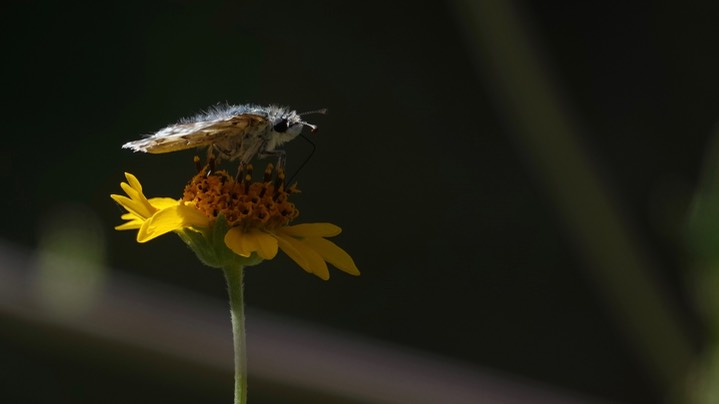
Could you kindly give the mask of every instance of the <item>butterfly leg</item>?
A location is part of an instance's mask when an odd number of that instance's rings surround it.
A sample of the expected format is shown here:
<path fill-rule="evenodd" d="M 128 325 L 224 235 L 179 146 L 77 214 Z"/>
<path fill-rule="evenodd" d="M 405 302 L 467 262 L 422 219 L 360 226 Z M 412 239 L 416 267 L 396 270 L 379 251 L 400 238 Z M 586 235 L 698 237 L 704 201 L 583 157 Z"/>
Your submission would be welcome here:
<path fill-rule="evenodd" d="M 237 171 L 235 179 L 239 182 L 243 180 L 244 176 L 244 172 L 247 165 L 244 162 L 240 161 L 238 165 Z"/>
<path fill-rule="evenodd" d="M 284 170 L 286 158 L 286 154 L 284 150 L 274 150 L 270 151 L 266 151 L 261 154 L 260 157 L 277 157 L 277 171 Z"/>
<path fill-rule="evenodd" d="M 214 155 L 212 146 L 211 146 L 207 148 L 206 166 L 208 171 L 205 173 L 209 176 L 211 173 L 215 171 L 216 163 L 219 163 L 219 158 L 216 158 Z M 196 163 L 199 167 L 199 157 L 196 156 Z"/>
<path fill-rule="evenodd" d="M 216 148 L 215 145 L 210 145 L 212 146 L 207 147 L 207 160 L 208 164 L 211 160 L 214 161 L 215 159 L 215 157 L 213 151 Z M 221 155 L 221 151 L 218 150 L 218 151 Z"/>
<path fill-rule="evenodd" d="M 229 161 L 235 160 L 238 156 L 237 154 L 233 154 L 232 150 L 217 144 L 213 144 L 213 145 L 207 149 L 213 149 L 217 151 L 218 155 L 215 159 L 219 165 L 223 158 Z"/>

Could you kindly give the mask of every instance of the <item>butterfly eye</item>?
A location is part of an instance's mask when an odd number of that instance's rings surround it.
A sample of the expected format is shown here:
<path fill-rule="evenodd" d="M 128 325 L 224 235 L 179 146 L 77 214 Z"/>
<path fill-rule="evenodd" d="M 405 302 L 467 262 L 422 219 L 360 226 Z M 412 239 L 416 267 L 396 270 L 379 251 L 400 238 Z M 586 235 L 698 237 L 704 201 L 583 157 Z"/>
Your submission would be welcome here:
<path fill-rule="evenodd" d="M 287 119 L 283 119 L 279 122 L 273 127 L 274 131 L 281 133 L 285 132 L 288 128 L 288 123 Z"/>

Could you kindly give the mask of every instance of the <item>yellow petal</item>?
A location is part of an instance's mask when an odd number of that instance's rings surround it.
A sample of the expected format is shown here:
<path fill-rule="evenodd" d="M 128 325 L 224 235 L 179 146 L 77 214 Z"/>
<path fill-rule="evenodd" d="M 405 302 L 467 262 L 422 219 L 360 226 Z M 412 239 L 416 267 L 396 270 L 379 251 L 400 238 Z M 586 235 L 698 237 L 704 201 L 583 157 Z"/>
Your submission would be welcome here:
<path fill-rule="evenodd" d="M 320 237 L 307 237 L 302 240 L 302 242 L 312 248 L 316 252 L 325 260 L 337 268 L 349 274 L 358 276 L 360 273 L 353 260 L 349 254 L 332 242 Z"/>
<path fill-rule="evenodd" d="M 276 256 L 278 249 L 278 243 L 277 239 L 273 236 L 269 234 L 262 232 L 258 232 L 257 239 L 258 248 L 257 252 L 260 257 L 266 260 L 272 259 Z"/>
<path fill-rule="evenodd" d="M 329 272 L 326 263 L 319 254 L 297 239 L 279 233 L 277 235 L 279 247 L 293 260 L 306 271 L 314 274 L 324 280 L 329 280 Z"/>
<path fill-rule="evenodd" d="M 138 206 L 137 211 L 144 217 L 150 217 L 157 209 L 152 206 L 149 202 L 145 196 L 141 191 L 136 189 L 125 183 L 121 183 L 122 188 L 134 203 Z"/>
<path fill-rule="evenodd" d="M 306 223 L 284 227 L 282 228 L 282 232 L 288 235 L 296 237 L 331 237 L 340 234 L 342 228 L 330 223 Z"/>
<path fill-rule="evenodd" d="M 209 224 L 209 219 L 193 207 L 183 204 L 177 204 L 161 210 L 156 213 L 142 225 L 137 236 L 137 241 L 141 243 L 148 241 L 166 233 L 188 227 L 207 227 Z"/>
<path fill-rule="evenodd" d="M 126 213 L 121 216 L 122 219 L 127 220 L 127 222 L 121 225 L 115 227 L 116 230 L 126 230 L 139 229 L 146 220 L 138 217 L 131 213 Z"/>
<path fill-rule="evenodd" d="M 139 221 L 137 222 L 128 222 L 121 225 L 115 226 L 114 229 L 119 231 L 126 230 L 133 230 L 141 228 L 143 222 Z"/>
<path fill-rule="evenodd" d="M 172 198 L 164 197 L 155 197 L 153 198 L 149 198 L 148 200 L 150 204 L 153 207 L 157 209 L 162 209 L 181 203 L 177 200 Z"/>
<path fill-rule="evenodd" d="M 139 191 L 128 184 L 124 182 L 123 181 L 120 185 L 123 190 L 131 199 L 135 200 L 146 199 L 144 196 L 141 191 Z"/>
<path fill-rule="evenodd" d="M 133 213 L 129 212 L 121 215 L 121 219 L 128 221 L 122 224 L 115 227 L 116 230 L 126 230 L 139 229 L 145 221 L 146 219 L 138 216 Z"/>
<path fill-rule="evenodd" d="M 128 183 L 120 183 L 121 187 L 125 192 L 127 196 L 114 194 L 110 197 L 127 210 L 141 218 L 146 219 L 150 217 L 159 209 L 171 206 L 179 202 L 171 198 L 152 198 L 148 200 L 142 192 L 142 186 L 136 177 L 129 173 L 125 173 Z"/>
<path fill-rule="evenodd" d="M 148 218 L 155 212 L 149 212 L 144 204 L 138 202 L 123 195 L 111 194 L 111 198 L 129 212 L 134 214 L 139 217 Z"/>
<path fill-rule="evenodd" d="M 234 253 L 244 257 L 248 257 L 251 255 L 252 251 L 245 239 L 248 238 L 241 230 L 242 229 L 236 227 L 228 230 L 224 238 L 225 243 L 229 249 L 233 251 Z"/>
<path fill-rule="evenodd" d="M 141 193 L 142 191 L 142 187 L 138 179 L 132 174 L 131 173 L 125 172 L 125 176 L 127 180 L 129 185 L 136 190 Z"/>
<path fill-rule="evenodd" d="M 128 196 L 128 197 L 121 195 L 112 194 L 111 197 L 115 201 L 129 211 L 136 213 L 139 217 L 148 218 L 157 211 L 157 208 L 152 206 L 152 204 L 147 200 L 143 194 L 125 183 L 121 183 L 121 186 Z M 161 198 L 153 198 L 157 200 Z"/>
<path fill-rule="evenodd" d="M 230 229 L 225 236 L 224 240 L 227 247 L 237 254 L 244 257 L 249 257 L 254 251 L 264 260 L 272 259 L 276 256 L 278 248 L 278 243 L 276 238 L 269 234 L 258 230 L 252 230 L 248 232 L 244 232 L 239 228 L 235 227 Z"/>
<path fill-rule="evenodd" d="M 145 221 L 143 220 L 145 219 L 141 218 L 133 213 L 129 213 L 129 212 L 121 215 L 121 219 L 126 220 L 140 220 Z"/>

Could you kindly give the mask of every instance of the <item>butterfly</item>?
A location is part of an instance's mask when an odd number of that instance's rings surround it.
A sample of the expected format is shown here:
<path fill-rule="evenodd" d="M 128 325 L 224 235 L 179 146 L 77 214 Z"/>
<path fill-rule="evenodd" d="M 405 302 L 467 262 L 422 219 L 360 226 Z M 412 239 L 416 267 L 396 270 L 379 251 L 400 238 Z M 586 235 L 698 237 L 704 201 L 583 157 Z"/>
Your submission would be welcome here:
<path fill-rule="evenodd" d="M 285 152 L 277 147 L 296 138 L 304 127 L 309 127 L 314 134 L 318 126 L 303 121 L 301 115 L 313 113 L 326 113 L 325 109 L 300 114 L 288 108 L 271 105 L 266 107 L 248 104 L 246 105 L 219 105 L 211 107 L 205 112 L 181 120 L 139 140 L 126 143 L 121 147 L 138 152 L 157 154 L 166 153 L 207 146 L 209 147 L 208 154 L 213 150 L 217 151 L 220 157 L 230 161 L 239 160 L 241 168 L 257 157 L 277 156 L 278 160 L 278 168 L 284 168 Z"/>

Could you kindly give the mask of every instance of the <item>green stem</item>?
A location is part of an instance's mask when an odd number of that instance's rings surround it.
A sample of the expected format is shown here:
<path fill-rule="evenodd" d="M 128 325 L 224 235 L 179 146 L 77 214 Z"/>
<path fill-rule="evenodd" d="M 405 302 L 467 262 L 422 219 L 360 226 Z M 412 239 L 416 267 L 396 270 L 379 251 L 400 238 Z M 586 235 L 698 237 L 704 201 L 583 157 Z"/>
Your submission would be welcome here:
<path fill-rule="evenodd" d="M 234 404 L 245 404 L 247 395 L 246 349 L 244 322 L 243 291 L 243 267 L 238 265 L 233 267 L 223 268 L 227 282 L 230 304 L 234 351 L 235 378 Z"/>

